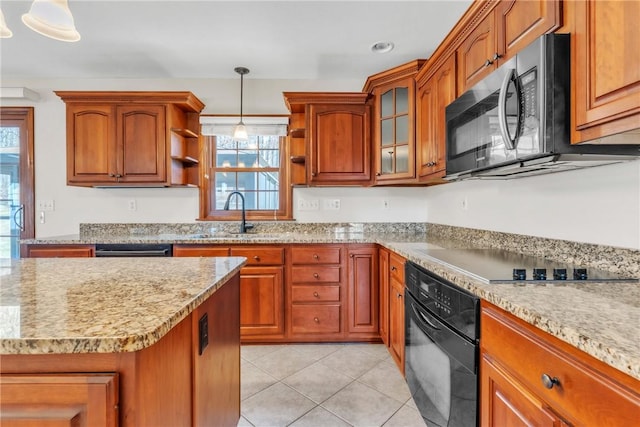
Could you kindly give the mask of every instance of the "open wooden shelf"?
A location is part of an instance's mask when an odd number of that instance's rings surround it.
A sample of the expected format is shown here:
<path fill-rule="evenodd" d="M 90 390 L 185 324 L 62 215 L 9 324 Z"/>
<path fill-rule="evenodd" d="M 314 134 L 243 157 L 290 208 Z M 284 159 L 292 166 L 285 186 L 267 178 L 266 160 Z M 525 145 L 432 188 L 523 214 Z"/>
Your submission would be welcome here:
<path fill-rule="evenodd" d="M 177 156 L 172 156 L 171 158 L 175 160 L 179 161 L 185 164 L 189 164 L 194 165 L 199 164 L 199 160 L 192 157 L 187 156 L 183 157 Z"/>
<path fill-rule="evenodd" d="M 193 131 L 189 129 L 183 128 L 171 128 L 171 131 L 181 136 L 191 138 L 198 138 L 198 134 Z"/>

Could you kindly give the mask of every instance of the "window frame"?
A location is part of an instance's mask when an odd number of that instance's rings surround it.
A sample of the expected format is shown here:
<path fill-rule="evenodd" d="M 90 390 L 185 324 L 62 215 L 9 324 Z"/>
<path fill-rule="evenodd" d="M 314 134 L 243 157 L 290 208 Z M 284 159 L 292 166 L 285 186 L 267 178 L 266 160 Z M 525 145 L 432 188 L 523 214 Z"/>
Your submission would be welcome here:
<path fill-rule="evenodd" d="M 202 150 L 200 185 L 200 212 L 198 220 L 205 221 L 235 221 L 241 219 L 241 210 L 215 210 L 216 203 L 215 196 L 215 173 L 223 169 L 227 171 L 236 172 L 241 171 L 254 172 L 254 168 L 219 168 L 215 166 L 215 152 L 216 136 L 201 136 Z M 279 166 L 280 183 L 278 191 L 279 195 L 279 208 L 275 210 L 246 210 L 246 219 L 265 221 L 288 220 L 292 219 L 292 189 L 290 183 L 289 162 L 289 145 L 287 136 L 279 136 L 280 145 Z"/>

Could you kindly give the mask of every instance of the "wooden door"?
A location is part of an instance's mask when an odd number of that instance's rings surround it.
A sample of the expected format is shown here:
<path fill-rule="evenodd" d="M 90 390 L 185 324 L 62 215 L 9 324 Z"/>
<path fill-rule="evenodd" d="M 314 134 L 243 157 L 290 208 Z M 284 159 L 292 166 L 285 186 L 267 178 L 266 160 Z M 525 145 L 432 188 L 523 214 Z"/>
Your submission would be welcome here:
<path fill-rule="evenodd" d="M 389 349 L 394 360 L 404 376 L 405 348 L 405 318 L 404 295 L 404 285 L 392 277 L 390 281 L 389 302 L 389 319 L 390 323 L 389 330 Z"/>
<path fill-rule="evenodd" d="M 165 121 L 165 107 L 161 105 L 119 105 L 116 112 L 117 122 L 118 170 L 116 177 L 118 182 L 167 183 L 167 160 L 166 143 L 167 139 Z"/>
<path fill-rule="evenodd" d="M 561 26 L 561 0 L 502 0 L 496 9 L 496 26 L 501 30 L 497 32 L 497 52 L 501 61 L 507 60 L 520 50 L 528 45 L 541 35 L 551 32 Z"/>
<path fill-rule="evenodd" d="M 271 266 L 269 267 L 246 267 L 241 270 L 240 281 L 240 329 L 242 338 L 258 336 L 279 335 L 284 334 L 284 297 L 283 266 Z"/>
<path fill-rule="evenodd" d="M 91 185 L 95 183 L 106 183 L 115 182 L 118 171 L 118 165 L 116 159 L 116 148 L 115 129 L 116 123 L 114 107 L 110 105 L 90 104 L 67 104 L 67 180 L 69 184 L 82 185 L 82 184 Z"/>
<path fill-rule="evenodd" d="M 437 180 L 445 175 L 446 163 L 446 106 L 456 98 L 456 58 L 453 54 L 448 60 L 444 62 L 432 77 L 418 89 L 417 114 L 418 174 L 421 181 Z"/>
<path fill-rule="evenodd" d="M 579 142 L 610 135 L 640 127 L 640 26 L 637 21 L 640 14 L 640 1 L 588 1 L 575 2 L 575 19 L 573 66 L 572 65 L 575 99 L 575 132 L 572 142 Z"/>
<path fill-rule="evenodd" d="M 310 159 L 310 173 L 309 182 L 313 184 L 330 184 L 367 183 L 371 181 L 370 115 L 370 105 L 311 104 L 308 108 L 308 136 Z"/>
<path fill-rule="evenodd" d="M 378 313 L 378 288 L 376 279 L 378 275 L 377 258 L 377 251 L 375 247 L 366 247 L 362 248 L 348 249 L 348 270 L 349 282 L 348 289 L 347 320 L 348 324 L 347 329 L 347 334 L 366 334 L 376 338 L 379 332 Z"/>
<path fill-rule="evenodd" d="M 389 253 L 386 249 L 380 248 L 379 251 L 378 261 L 379 269 L 379 281 L 378 285 L 379 293 L 379 332 L 384 345 L 389 346 L 389 284 L 390 276 Z"/>
<path fill-rule="evenodd" d="M 482 427 L 496 427 L 507 426 L 516 427 L 539 426 L 558 427 L 567 425 L 551 411 L 547 409 L 541 400 L 536 397 L 491 360 L 490 356 L 483 354 L 480 367 L 480 414 Z"/>
<path fill-rule="evenodd" d="M 497 51 L 497 31 L 494 12 L 490 12 L 488 16 L 479 23 L 465 39 L 457 50 L 457 59 L 459 68 L 458 75 L 458 88 L 461 94 L 496 69 L 498 64 L 494 57 Z"/>

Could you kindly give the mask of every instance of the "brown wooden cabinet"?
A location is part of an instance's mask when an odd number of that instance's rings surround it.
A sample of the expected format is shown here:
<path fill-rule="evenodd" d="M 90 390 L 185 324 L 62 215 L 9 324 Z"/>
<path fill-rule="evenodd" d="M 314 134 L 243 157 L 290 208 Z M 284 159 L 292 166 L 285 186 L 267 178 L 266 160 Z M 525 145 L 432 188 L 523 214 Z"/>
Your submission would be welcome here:
<path fill-rule="evenodd" d="M 378 265 L 379 269 L 378 280 L 379 308 L 379 333 L 382 341 L 388 348 L 389 344 L 389 312 L 390 272 L 389 259 L 390 255 L 389 251 L 381 247 L 378 250 Z"/>
<path fill-rule="evenodd" d="M 571 142 L 578 143 L 612 135 L 634 129 L 640 128 L 640 27 L 637 20 L 640 15 L 640 3 L 636 1 L 606 2 L 590 0 L 583 0 L 570 3 L 574 7 L 575 21 L 573 32 L 572 79 L 572 91 L 575 95 L 573 107 L 575 126 Z M 615 143 L 626 143 L 622 138 L 611 138 L 598 142 Z M 630 138 L 629 142 L 637 144 L 637 138 Z"/>
<path fill-rule="evenodd" d="M 562 25 L 561 0 L 504 0 L 494 3 L 495 7 L 487 12 L 465 37 L 457 50 L 458 76 L 458 94 L 462 93 L 478 82 L 487 75 L 540 35 L 551 32 Z"/>
<path fill-rule="evenodd" d="M 390 253 L 389 297 L 389 350 L 400 371 L 404 376 L 405 354 L 405 313 L 404 290 L 404 267 L 405 259 L 394 253 Z"/>
<path fill-rule="evenodd" d="M 49 258 L 72 257 L 95 257 L 95 245 L 69 244 L 29 244 L 23 245 L 22 252 L 22 258 Z"/>
<path fill-rule="evenodd" d="M 304 162 L 307 175 L 306 180 L 307 185 L 369 185 L 371 181 L 371 148 L 370 144 L 371 106 L 367 101 L 368 93 L 336 92 L 330 93 L 284 92 L 285 101 L 290 111 L 295 114 L 304 111 L 305 117 L 305 130 L 298 129 L 296 135 L 305 134 L 306 150 L 304 157 L 299 153 L 291 159 L 293 163 L 301 164 Z"/>
<path fill-rule="evenodd" d="M 640 382 L 603 363 L 483 300 L 481 306 L 480 414 L 482 426 L 524 425 L 580 425 L 617 426 L 637 424 L 637 416 L 640 411 Z"/>
<path fill-rule="evenodd" d="M 372 94 L 373 102 L 372 142 L 374 159 L 375 184 L 395 184 L 405 182 L 412 182 L 415 178 L 415 82 L 414 78 L 425 60 L 419 59 L 371 76 L 367 80 L 362 91 Z"/>
<path fill-rule="evenodd" d="M 199 131 L 198 114 L 205 106 L 189 92 L 78 92 L 56 91 L 67 105 L 67 185 L 86 186 L 142 186 L 199 185 Z"/>
<path fill-rule="evenodd" d="M 344 259 L 344 247 L 334 245 L 293 245 L 289 247 L 290 272 L 289 299 L 287 306 L 290 310 L 289 329 L 289 339 L 296 341 L 323 341 L 340 340 L 344 337 L 343 312 L 345 295 L 343 281 L 345 269 L 343 265 Z"/>
<path fill-rule="evenodd" d="M 376 245 L 350 245 L 347 251 L 348 255 L 348 296 L 347 319 L 347 332 L 350 337 L 370 338 L 375 339 L 379 337 L 379 316 L 378 280 L 378 254 Z"/>
<path fill-rule="evenodd" d="M 0 376 L 0 388 L 2 392 L 2 398 L 0 402 L 0 422 L 3 427 L 54 426 L 94 427 L 118 427 L 119 380 L 117 373 L 101 373 L 99 374 L 17 374 Z"/>
<path fill-rule="evenodd" d="M 456 98 L 456 58 L 452 54 L 433 74 L 420 73 L 418 77 L 417 114 L 416 126 L 417 142 L 417 165 L 419 181 L 426 183 L 441 183 L 446 171 L 446 124 L 445 107 Z"/>

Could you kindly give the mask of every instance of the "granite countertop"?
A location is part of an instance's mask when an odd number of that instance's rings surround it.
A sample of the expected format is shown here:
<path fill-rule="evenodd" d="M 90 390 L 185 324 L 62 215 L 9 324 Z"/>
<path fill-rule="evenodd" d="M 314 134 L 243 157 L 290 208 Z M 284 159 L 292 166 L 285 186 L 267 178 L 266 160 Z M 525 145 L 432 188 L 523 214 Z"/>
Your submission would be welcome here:
<path fill-rule="evenodd" d="M 219 258 L 75 258 L 27 259 L 8 261 L 4 260 L 0 266 L 0 354 L 106 353 L 138 351 L 155 343 L 231 278 L 247 261 L 241 257 Z"/>
<path fill-rule="evenodd" d="M 229 233 L 211 234 L 182 234 L 160 233 L 145 235 L 104 236 L 82 237 L 75 235 L 28 241 L 22 243 L 86 243 L 147 243 L 151 242 L 201 244 L 256 244 L 335 243 L 377 243 L 445 278 L 546 332 L 570 344 L 636 379 L 640 378 L 640 284 L 636 283 L 528 284 L 487 284 L 452 269 L 445 264 L 426 255 L 420 250 L 432 245 L 448 248 L 483 248 L 491 245 L 526 251 L 530 254 L 547 256 L 579 264 L 584 262 L 601 263 L 604 258 L 610 260 L 608 268 L 622 271 L 635 277 L 640 277 L 638 262 L 640 256 L 637 251 L 620 250 L 616 248 L 596 248 L 592 245 L 578 245 L 573 242 L 555 241 L 550 242 L 525 236 L 496 233 L 485 235 L 473 229 L 464 237 L 446 230 L 438 235 L 416 232 L 349 232 L 341 229 L 329 232 L 312 228 L 311 232 L 284 232 L 249 234 L 240 236 Z"/>

